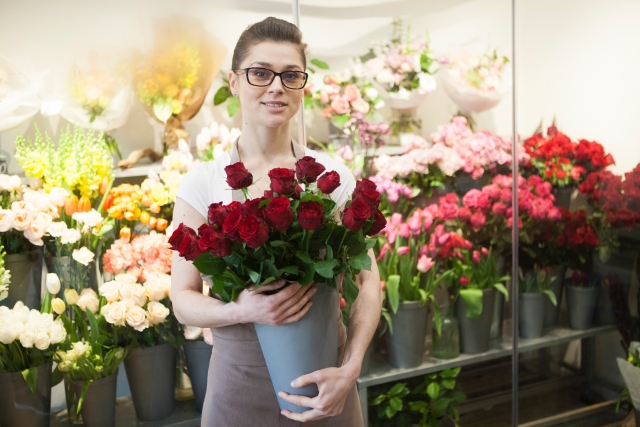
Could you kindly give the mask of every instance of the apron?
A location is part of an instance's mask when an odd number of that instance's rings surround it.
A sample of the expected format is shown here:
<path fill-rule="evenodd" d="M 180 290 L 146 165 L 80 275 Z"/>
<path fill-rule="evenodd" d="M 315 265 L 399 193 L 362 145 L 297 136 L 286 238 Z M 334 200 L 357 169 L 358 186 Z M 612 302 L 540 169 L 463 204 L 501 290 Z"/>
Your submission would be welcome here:
<path fill-rule="evenodd" d="M 253 323 L 233 325 L 211 329 L 214 342 L 208 373 L 207 388 L 202 415 L 202 427 L 336 427 L 364 427 L 357 390 L 355 384 L 348 394 L 342 414 L 306 423 L 291 420 L 281 415 L 277 399 Z M 346 340 L 346 330 L 340 318 L 338 336 L 338 359 L 340 364 L 343 358 Z M 304 148 L 292 142 L 293 151 L 297 160 L 305 156 Z M 233 201 L 243 202 L 243 196 L 241 190 L 233 190 Z M 231 164 L 240 161 L 235 143 L 231 156 Z"/>

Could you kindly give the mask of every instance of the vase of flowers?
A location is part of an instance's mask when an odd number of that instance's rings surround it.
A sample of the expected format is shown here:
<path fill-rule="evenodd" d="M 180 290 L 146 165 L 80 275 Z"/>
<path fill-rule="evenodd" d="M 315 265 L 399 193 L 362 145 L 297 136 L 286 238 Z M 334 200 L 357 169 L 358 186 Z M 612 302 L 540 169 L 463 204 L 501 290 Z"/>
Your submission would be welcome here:
<path fill-rule="evenodd" d="M 116 368 L 116 372 L 96 380 L 92 380 L 89 385 L 86 380 L 78 380 L 73 383 L 76 395 L 83 396 L 80 411 L 83 425 L 90 427 L 115 427 L 116 398 L 117 384 L 118 368 Z"/>
<path fill-rule="evenodd" d="M 544 325 L 545 307 L 545 303 L 547 299 L 556 307 L 557 301 L 555 294 L 552 289 L 551 284 L 555 277 L 551 276 L 551 268 L 546 269 L 534 268 L 535 269 L 524 274 L 520 270 L 519 317 L 519 329 L 520 337 L 524 339 L 539 338 L 542 334 Z"/>
<path fill-rule="evenodd" d="M 213 349 L 213 339 L 210 329 L 205 329 L 189 326 L 185 326 L 185 335 L 186 341 L 183 346 L 189 378 L 191 382 L 197 410 L 202 413 L 203 404 L 206 392 L 209 365 Z"/>
<path fill-rule="evenodd" d="M 575 270 L 572 275 L 570 285 L 566 285 L 567 297 L 567 306 L 569 314 L 569 326 L 573 329 L 579 330 L 588 329 L 592 326 L 598 293 L 598 279 L 592 275 Z"/>
<path fill-rule="evenodd" d="M 262 286 L 280 278 L 307 286 L 312 280 L 319 289 L 312 298 L 312 308 L 300 321 L 282 326 L 255 325 L 256 330 L 275 390 L 314 397 L 318 392 L 316 385 L 293 389 L 290 384 L 296 377 L 324 368 L 337 365 L 338 298 L 336 277 L 342 274 L 342 290 L 347 301 L 352 304 L 359 292 L 354 280 L 358 271 L 372 267 L 367 251 L 376 243 L 373 239 L 365 239 L 365 235 L 377 234 L 387 223 L 378 208 L 380 196 L 372 182 L 365 179 L 357 182 L 353 197 L 342 214 L 342 224 L 337 223 L 334 215 L 337 205 L 329 196 L 340 184 L 340 175 L 334 171 L 328 171 L 312 157 L 306 156 L 296 162 L 296 169 L 277 168 L 270 171 L 271 188 L 263 197 L 225 205 L 214 203 L 209 208 L 208 223 L 196 231 L 180 223 L 168 242 L 182 257 L 193 262 L 202 275 L 212 278 L 213 290 L 225 302 L 233 301 L 248 285 Z M 248 188 L 253 182 L 253 177 L 239 161 L 226 167 L 228 185 L 248 199 Z M 278 397 L 280 407 L 296 413 L 307 409 L 286 402 Z M 231 254 L 236 254 L 244 260 L 236 263 Z"/>
<path fill-rule="evenodd" d="M 550 270 L 550 274 L 551 278 L 550 283 L 550 290 L 554 293 L 556 304 L 553 304 L 552 299 L 545 300 L 544 328 L 552 328 L 558 325 L 560 306 L 561 306 L 566 268 L 562 266 L 555 266 L 551 267 L 547 267 L 546 270 Z"/>

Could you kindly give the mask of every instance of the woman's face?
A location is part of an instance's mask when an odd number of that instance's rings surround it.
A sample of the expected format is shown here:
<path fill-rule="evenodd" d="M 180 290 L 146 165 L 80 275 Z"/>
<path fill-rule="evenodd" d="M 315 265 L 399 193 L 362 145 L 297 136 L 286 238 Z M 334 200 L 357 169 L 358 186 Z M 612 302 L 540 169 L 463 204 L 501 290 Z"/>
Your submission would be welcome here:
<path fill-rule="evenodd" d="M 245 122 L 249 120 L 266 127 L 278 127 L 288 122 L 299 110 L 304 93 L 304 89 L 296 90 L 283 86 L 280 76 L 276 76 L 269 86 L 262 87 L 250 85 L 245 74 L 237 74 L 230 72 L 229 77 L 232 92 L 237 94 L 239 98 L 243 116 Z M 266 41 L 253 46 L 245 59 L 240 63 L 240 69 L 251 67 L 267 68 L 276 72 L 291 71 L 305 71 L 301 56 L 293 44 L 284 42 L 274 42 Z"/>

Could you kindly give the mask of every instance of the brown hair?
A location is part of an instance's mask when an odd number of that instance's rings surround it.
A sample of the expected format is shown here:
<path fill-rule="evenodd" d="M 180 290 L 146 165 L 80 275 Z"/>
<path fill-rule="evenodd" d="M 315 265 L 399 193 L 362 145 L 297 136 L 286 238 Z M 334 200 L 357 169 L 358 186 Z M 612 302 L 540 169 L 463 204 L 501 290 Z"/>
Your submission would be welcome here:
<path fill-rule="evenodd" d="M 273 17 L 269 17 L 261 21 L 251 25 L 242 33 L 235 47 L 232 60 L 232 69 L 238 69 L 242 61 L 247 57 L 252 46 L 258 43 L 266 41 L 285 42 L 293 44 L 299 50 L 304 68 L 306 69 L 306 61 L 305 46 L 302 42 L 302 32 L 293 24 L 284 20 Z"/>

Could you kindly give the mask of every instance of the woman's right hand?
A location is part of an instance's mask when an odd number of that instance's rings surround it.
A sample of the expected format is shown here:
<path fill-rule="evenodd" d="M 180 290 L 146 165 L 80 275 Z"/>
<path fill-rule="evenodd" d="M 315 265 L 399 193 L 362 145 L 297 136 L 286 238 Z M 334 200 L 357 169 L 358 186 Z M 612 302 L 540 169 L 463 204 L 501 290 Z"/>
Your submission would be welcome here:
<path fill-rule="evenodd" d="M 241 318 L 241 323 L 256 323 L 275 326 L 296 322 L 302 318 L 308 311 L 312 304 L 310 300 L 318 289 L 312 284 L 303 286 L 296 282 L 291 284 L 275 294 L 265 296 L 265 292 L 276 290 L 284 286 L 286 282 L 281 279 L 257 289 L 252 288 L 243 290 L 236 300 Z"/>

